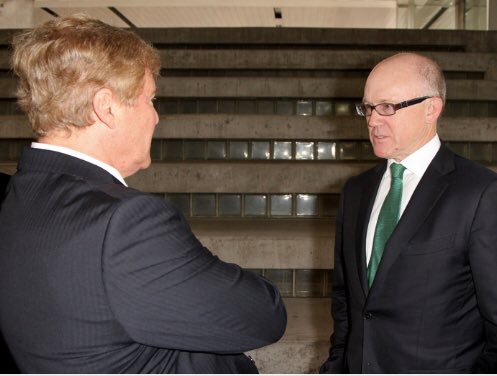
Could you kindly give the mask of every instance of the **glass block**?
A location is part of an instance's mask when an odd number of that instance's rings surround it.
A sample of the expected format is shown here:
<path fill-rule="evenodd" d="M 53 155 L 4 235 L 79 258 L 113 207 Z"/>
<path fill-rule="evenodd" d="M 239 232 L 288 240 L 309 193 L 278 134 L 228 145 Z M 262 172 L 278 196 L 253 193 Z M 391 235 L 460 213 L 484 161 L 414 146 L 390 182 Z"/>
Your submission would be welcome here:
<path fill-rule="evenodd" d="M 324 295 L 327 297 L 331 297 L 332 288 L 333 284 L 333 270 L 327 270 L 325 271 L 326 285 L 326 290 Z"/>
<path fill-rule="evenodd" d="M 458 101 L 453 103 L 453 106 L 451 110 L 451 116 L 456 116 L 454 117 L 462 116 L 466 117 L 467 116 L 471 116 L 471 104 L 467 101 Z"/>
<path fill-rule="evenodd" d="M 263 194 L 247 194 L 244 198 L 244 212 L 245 216 L 265 216 L 266 214 L 267 200 L 267 196 Z"/>
<path fill-rule="evenodd" d="M 218 198 L 219 202 L 218 203 L 218 210 L 220 216 L 241 216 L 241 194 L 221 194 Z"/>
<path fill-rule="evenodd" d="M 205 142 L 203 141 L 193 140 L 195 141 L 185 141 L 184 144 L 184 158 L 187 159 L 205 159 Z"/>
<path fill-rule="evenodd" d="M 280 159 L 287 160 L 292 159 L 292 142 L 286 141 L 275 141 L 273 144 L 273 158 L 276 159 Z"/>
<path fill-rule="evenodd" d="M 497 143 L 492 143 L 492 162 L 497 162 Z"/>
<path fill-rule="evenodd" d="M 5 140 L 0 140 L 0 160 L 3 161 L 9 160 L 9 142 Z"/>
<path fill-rule="evenodd" d="M 378 158 L 374 153 L 374 150 L 371 143 L 368 141 L 364 142 L 362 142 L 360 143 L 361 151 L 361 159 L 366 160 L 374 160 Z"/>
<path fill-rule="evenodd" d="M 308 116 L 313 114 L 313 108 L 312 110 L 313 105 L 312 101 L 304 100 L 298 100 L 297 103 L 296 114 L 299 115 Z"/>
<path fill-rule="evenodd" d="M 299 160 L 313 160 L 314 158 L 314 142 L 296 142 L 296 159 Z"/>
<path fill-rule="evenodd" d="M 163 143 L 163 158 L 166 160 L 179 160 L 183 159 L 183 141 L 181 140 L 164 140 Z"/>
<path fill-rule="evenodd" d="M 181 211 L 185 216 L 189 217 L 190 215 L 190 195 L 188 194 L 174 194 L 168 193 L 167 195 L 166 193 L 166 198 L 173 203 L 173 205 Z"/>
<path fill-rule="evenodd" d="M 226 149 L 226 142 L 224 141 L 208 141 L 207 146 L 207 153 L 208 159 L 225 159 L 227 154 Z"/>
<path fill-rule="evenodd" d="M 338 211 L 339 203 L 339 194 L 324 194 L 319 196 L 320 208 L 320 215 L 326 217 L 336 216 Z"/>
<path fill-rule="evenodd" d="M 0 107 L 0 114 L 5 115 L 12 115 L 25 114 L 19 107 L 15 99 L 10 99 L 4 98 L 1 100 L 2 104 Z"/>
<path fill-rule="evenodd" d="M 192 216 L 216 216 L 216 202 L 214 194 L 192 194 Z"/>
<path fill-rule="evenodd" d="M 275 105 L 273 101 L 269 100 L 261 100 L 257 102 L 257 109 L 259 114 L 274 114 L 275 112 Z"/>
<path fill-rule="evenodd" d="M 238 100 L 238 111 L 236 111 L 240 114 L 255 114 L 256 112 L 256 101 L 254 100 Z"/>
<path fill-rule="evenodd" d="M 23 149 L 31 144 L 31 140 L 1 140 L 0 145 L 0 160 L 5 161 L 18 161 L 20 158 Z"/>
<path fill-rule="evenodd" d="M 294 113 L 294 102 L 292 101 L 285 101 L 281 100 L 276 102 L 276 113 L 279 115 L 293 115 Z"/>
<path fill-rule="evenodd" d="M 297 297 L 316 297 L 323 296 L 324 292 L 323 279 L 323 270 L 307 270 L 304 269 L 300 270 L 295 270 L 295 292 Z"/>
<path fill-rule="evenodd" d="M 492 159 L 492 144 L 487 142 L 470 142 L 469 147 L 470 159 L 474 161 L 483 162 L 490 162 Z"/>
<path fill-rule="evenodd" d="M 468 143 L 466 142 L 447 142 L 447 147 L 449 147 L 454 153 L 469 159 L 469 150 Z"/>
<path fill-rule="evenodd" d="M 159 103 L 158 102 L 157 110 L 159 114 L 177 114 L 178 112 L 178 104 L 177 100 L 165 99 L 161 99 Z"/>
<path fill-rule="evenodd" d="M 354 110 L 352 105 L 351 103 L 343 102 L 338 102 L 336 103 L 335 104 L 335 115 L 340 116 L 354 115 Z"/>
<path fill-rule="evenodd" d="M 309 194 L 298 194 L 296 197 L 296 212 L 297 216 L 314 216 L 318 215 L 318 196 Z"/>
<path fill-rule="evenodd" d="M 469 111 L 468 116 L 473 117 L 488 117 L 489 110 L 488 103 L 483 101 L 471 101 L 469 105 Z"/>
<path fill-rule="evenodd" d="M 197 113 L 197 104 L 196 100 L 180 100 L 178 104 L 178 113 L 183 114 L 193 114 Z"/>
<path fill-rule="evenodd" d="M 259 276 L 263 276 L 263 270 L 261 269 L 245 269 L 243 270 L 249 271 Z"/>
<path fill-rule="evenodd" d="M 229 144 L 229 158 L 232 159 L 247 159 L 248 157 L 248 142 L 244 141 L 230 141 Z"/>
<path fill-rule="evenodd" d="M 271 195 L 271 216 L 292 216 L 292 194 L 284 194 L 282 195 Z"/>
<path fill-rule="evenodd" d="M 319 116 L 328 116 L 332 115 L 332 110 L 333 106 L 331 101 L 316 101 L 316 115 Z"/>
<path fill-rule="evenodd" d="M 342 142 L 338 143 L 338 153 L 339 159 L 344 160 L 356 160 L 360 159 L 361 154 L 361 150 L 357 142 L 352 141 L 350 142 Z"/>
<path fill-rule="evenodd" d="M 275 284 L 279 290 L 282 296 L 288 297 L 293 296 L 293 270 L 289 269 L 265 269 L 265 277 Z"/>
<path fill-rule="evenodd" d="M 488 116 L 491 117 L 497 117 L 497 101 L 491 101 L 493 102 L 488 102 Z"/>
<path fill-rule="evenodd" d="M 336 143 L 334 142 L 318 142 L 317 145 L 317 156 L 319 160 L 335 160 L 337 156 L 336 155 Z"/>
<path fill-rule="evenodd" d="M 152 160 L 161 160 L 162 158 L 162 140 L 153 139 L 151 143 L 150 154 Z"/>
<path fill-rule="evenodd" d="M 161 112 L 161 99 L 156 97 L 153 101 L 152 103 L 157 113 L 160 114 Z"/>
<path fill-rule="evenodd" d="M 217 113 L 217 100 L 208 100 L 204 99 L 202 100 L 198 100 L 198 113 L 211 114 L 213 114 Z"/>
<path fill-rule="evenodd" d="M 233 100 L 219 100 L 218 103 L 218 113 L 224 113 L 231 114 L 235 113 L 236 109 L 235 101 Z"/>
<path fill-rule="evenodd" d="M 251 158 L 254 159 L 269 159 L 270 155 L 270 145 L 268 141 L 253 141 L 251 144 L 252 149 L 251 152 Z"/>

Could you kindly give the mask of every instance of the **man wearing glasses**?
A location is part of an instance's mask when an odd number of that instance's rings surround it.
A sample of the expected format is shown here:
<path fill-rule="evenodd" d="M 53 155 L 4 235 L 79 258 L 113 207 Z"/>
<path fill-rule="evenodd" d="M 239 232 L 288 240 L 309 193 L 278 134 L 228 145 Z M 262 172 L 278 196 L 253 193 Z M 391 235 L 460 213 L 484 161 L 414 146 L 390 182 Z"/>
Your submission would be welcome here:
<path fill-rule="evenodd" d="M 320 370 L 324 373 L 350 372 L 355 373 L 482 373 L 497 371 L 497 174 L 483 167 L 454 154 L 442 144 L 437 134 L 437 121 L 443 110 L 445 99 L 445 80 L 439 66 L 432 60 L 417 54 L 403 53 L 385 59 L 372 70 L 365 85 L 363 102 L 357 106 L 358 115 L 364 116 L 375 155 L 384 159 L 378 166 L 348 180 L 342 191 L 336 229 L 334 276 L 332 298 L 332 312 L 334 326 L 329 357 Z"/>

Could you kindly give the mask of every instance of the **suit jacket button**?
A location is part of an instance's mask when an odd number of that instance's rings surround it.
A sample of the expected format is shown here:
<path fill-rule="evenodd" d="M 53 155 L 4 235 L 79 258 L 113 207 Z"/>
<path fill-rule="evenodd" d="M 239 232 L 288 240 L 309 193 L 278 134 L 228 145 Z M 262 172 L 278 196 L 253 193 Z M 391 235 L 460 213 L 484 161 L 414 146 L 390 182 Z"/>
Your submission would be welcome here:
<path fill-rule="evenodd" d="M 365 319 L 367 320 L 371 320 L 373 317 L 372 313 L 368 312 L 366 312 L 364 316 Z"/>

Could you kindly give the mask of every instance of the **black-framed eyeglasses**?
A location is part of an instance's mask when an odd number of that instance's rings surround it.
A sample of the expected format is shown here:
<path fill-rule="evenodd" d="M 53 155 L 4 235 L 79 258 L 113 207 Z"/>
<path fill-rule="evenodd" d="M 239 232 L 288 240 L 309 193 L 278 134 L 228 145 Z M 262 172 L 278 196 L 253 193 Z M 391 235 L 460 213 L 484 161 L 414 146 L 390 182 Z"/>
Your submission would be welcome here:
<path fill-rule="evenodd" d="M 371 116 L 373 109 L 381 116 L 391 116 L 395 114 L 397 110 L 411 106 L 420 103 L 429 98 L 431 98 L 434 96 L 424 96 L 404 101 L 396 104 L 390 103 L 380 103 L 376 105 L 365 103 L 361 103 L 356 105 L 356 111 L 358 115 L 365 117 Z"/>

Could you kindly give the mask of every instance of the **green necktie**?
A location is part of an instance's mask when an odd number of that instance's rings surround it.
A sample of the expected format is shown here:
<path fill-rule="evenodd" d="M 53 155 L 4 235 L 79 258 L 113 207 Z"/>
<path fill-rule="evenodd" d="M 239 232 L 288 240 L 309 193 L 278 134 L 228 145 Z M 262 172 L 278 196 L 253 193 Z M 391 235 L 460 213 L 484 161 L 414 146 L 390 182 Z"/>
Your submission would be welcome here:
<path fill-rule="evenodd" d="M 390 189 L 381 208 L 375 230 L 371 257 L 368 267 L 368 285 L 371 287 L 380 262 L 383 254 L 384 248 L 396 225 L 400 216 L 400 206 L 402 197 L 403 183 L 403 174 L 405 167 L 400 164 L 392 163 L 390 167 L 391 173 L 391 182 Z"/>

